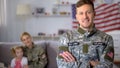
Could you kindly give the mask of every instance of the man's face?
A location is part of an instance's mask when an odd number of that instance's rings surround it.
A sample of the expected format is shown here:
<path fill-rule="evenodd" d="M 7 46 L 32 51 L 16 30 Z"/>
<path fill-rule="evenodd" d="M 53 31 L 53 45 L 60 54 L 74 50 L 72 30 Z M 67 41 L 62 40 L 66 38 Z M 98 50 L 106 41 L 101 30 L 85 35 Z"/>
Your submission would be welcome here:
<path fill-rule="evenodd" d="M 76 18 L 79 23 L 81 28 L 89 29 L 92 25 L 93 24 L 93 20 L 95 15 L 94 11 L 91 5 L 87 4 L 86 4 L 84 5 L 83 5 L 79 7 L 76 8 Z"/>
<path fill-rule="evenodd" d="M 26 35 L 25 34 L 22 38 L 22 42 L 28 47 L 32 45 L 32 40 L 30 36 Z"/>

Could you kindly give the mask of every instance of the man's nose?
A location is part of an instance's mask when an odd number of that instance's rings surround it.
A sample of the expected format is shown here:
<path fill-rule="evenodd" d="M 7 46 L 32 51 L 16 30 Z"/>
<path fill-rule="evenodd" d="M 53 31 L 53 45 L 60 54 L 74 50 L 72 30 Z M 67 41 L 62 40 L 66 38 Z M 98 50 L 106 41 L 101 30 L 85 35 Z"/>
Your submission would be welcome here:
<path fill-rule="evenodd" d="M 83 15 L 85 19 L 88 17 L 87 13 L 83 13 L 85 14 Z"/>

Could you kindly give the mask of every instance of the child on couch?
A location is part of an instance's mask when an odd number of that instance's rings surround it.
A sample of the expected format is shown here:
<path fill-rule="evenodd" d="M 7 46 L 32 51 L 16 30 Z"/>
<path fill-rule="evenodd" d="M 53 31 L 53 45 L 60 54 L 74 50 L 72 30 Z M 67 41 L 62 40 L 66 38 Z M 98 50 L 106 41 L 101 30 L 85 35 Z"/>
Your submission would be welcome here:
<path fill-rule="evenodd" d="M 23 56 L 23 47 L 21 46 L 15 46 L 17 47 L 13 47 L 11 50 L 14 56 L 15 56 L 11 61 L 10 68 L 28 68 L 28 62 L 27 58 Z"/>

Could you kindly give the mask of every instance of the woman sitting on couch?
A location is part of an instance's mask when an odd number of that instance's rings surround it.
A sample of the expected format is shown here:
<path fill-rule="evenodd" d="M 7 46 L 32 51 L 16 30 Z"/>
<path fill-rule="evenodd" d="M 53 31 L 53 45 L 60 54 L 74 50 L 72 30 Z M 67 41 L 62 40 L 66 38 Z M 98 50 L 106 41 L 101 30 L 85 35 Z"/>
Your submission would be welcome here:
<path fill-rule="evenodd" d="M 24 47 L 24 53 L 27 58 L 28 58 L 28 62 L 29 68 L 44 68 L 46 66 L 47 62 L 47 58 L 45 52 L 45 50 L 41 47 L 37 45 L 36 46 L 32 40 L 32 38 L 30 34 L 26 32 L 24 32 L 23 34 L 22 32 L 21 39 L 22 43 L 23 42 L 25 46 Z"/>

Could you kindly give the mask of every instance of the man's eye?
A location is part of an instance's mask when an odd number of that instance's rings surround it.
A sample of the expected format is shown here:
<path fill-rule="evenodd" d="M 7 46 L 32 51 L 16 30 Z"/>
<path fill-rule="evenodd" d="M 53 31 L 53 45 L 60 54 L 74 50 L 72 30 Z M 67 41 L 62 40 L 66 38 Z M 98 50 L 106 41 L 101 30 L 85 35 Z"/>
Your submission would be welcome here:
<path fill-rule="evenodd" d="M 79 15 L 83 15 L 83 13 L 79 13 Z"/>
<path fill-rule="evenodd" d="M 25 41 L 25 39 L 22 40 Z"/>
<path fill-rule="evenodd" d="M 93 12 L 91 11 L 86 12 L 89 14 L 90 14 Z"/>

